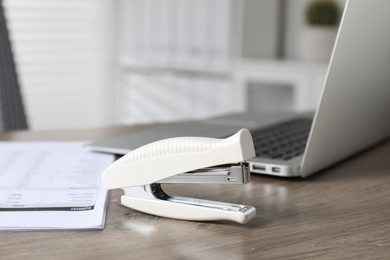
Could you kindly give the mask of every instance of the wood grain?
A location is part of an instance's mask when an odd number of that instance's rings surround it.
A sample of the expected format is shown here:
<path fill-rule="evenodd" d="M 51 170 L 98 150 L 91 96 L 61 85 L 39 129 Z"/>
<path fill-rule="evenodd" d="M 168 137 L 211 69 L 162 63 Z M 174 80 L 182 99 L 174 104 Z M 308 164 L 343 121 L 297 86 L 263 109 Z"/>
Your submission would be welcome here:
<path fill-rule="evenodd" d="M 369 259 L 387 259 L 390 255 L 390 141 L 347 160 L 306 179 L 289 179 L 255 175 L 250 184 L 241 186 L 229 185 L 165 185 L 167 193 L 251 205 L 257 207 L 257 217 L 245 225 L 222 221 L 216 222 L 195 222 L 166 219 L 137 212 L 114 203 L 109 203 L 106 228 L 102 231 L 0 231 L 0 259 L 123 259 L 260 259 L 264 258 L 289 259 L 313 258 L 318 259 L 348 258 Z M 135 130 L 132 126 L 102 129 L 73 131 L 23 132 L 0 135 L 0 140 L 68 140 L 95 139 Z M 122 192 L 117 189 L 110 194 L 110 199 L 118 199 Z"/>

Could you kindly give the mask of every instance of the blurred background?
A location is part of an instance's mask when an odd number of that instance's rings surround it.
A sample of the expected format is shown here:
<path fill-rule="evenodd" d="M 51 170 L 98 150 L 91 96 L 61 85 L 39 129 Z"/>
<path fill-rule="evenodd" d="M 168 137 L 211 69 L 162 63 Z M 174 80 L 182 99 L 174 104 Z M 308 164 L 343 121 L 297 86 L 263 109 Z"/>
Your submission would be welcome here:
<path fill-rule="evenodd" d="M 23 99 L 30 129 L 34 130 L 101 127 L 124 124 L 137 124 L 206 118 L 232 112 L 247 111 L 280 111 L 287 110 L 300 111 L 313 110 L 317 105 L 345 0 L 114 0 L 33 0 L 3 0 Z"/>

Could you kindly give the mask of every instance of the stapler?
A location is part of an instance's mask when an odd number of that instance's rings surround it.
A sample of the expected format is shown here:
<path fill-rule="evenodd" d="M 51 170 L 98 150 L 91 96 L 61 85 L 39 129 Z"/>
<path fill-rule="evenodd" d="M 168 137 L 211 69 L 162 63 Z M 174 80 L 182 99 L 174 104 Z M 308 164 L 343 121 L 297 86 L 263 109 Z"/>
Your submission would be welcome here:
<path fill-rule="evenodd" d="M 134 150 L 117 160 L 102 173 L 102 183 L 108 189 L 122 188 L 125 194 L 121 196 L 120 204 L 145 213 L 170 218 L 199 221 L 228 220 L 244 224 L 254 217 L 257 210 L 251 206 L 227 203 L 215 201 L 167 195 L 160 184 L 173 183 L 193 183 L 246 184 L 251 180 L 248 165 L 245 161 L 255 156 L 254 146 L 250 132 L 246 129 L 242 129 L 232 136 L 225 139 L 220 139 L 197 137 L 180 137 L 165 139 L 148 144 Z"/>

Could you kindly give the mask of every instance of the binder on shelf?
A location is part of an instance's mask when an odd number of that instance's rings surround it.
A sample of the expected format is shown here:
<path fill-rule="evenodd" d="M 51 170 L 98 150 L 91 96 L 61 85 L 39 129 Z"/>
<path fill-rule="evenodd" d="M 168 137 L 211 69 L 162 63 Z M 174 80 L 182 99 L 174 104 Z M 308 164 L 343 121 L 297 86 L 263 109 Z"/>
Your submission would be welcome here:
<path fill-rule="evenodd" d="M 230 46 L 231 39 L 230 0 L 161 0 L 157 1 L 151 0 L 127 0 L 125 4 L 123 18 L 124 26 L 123 53 L 127 56 L 123 59 L 127 66 L 134 67 L 195 71 L 204 71 L 221 73 L 228 73 L 231 61 Z"/>
<path fill-rule="evenodd" d="M 215 36 L 215 40 L 212 47 L 210 51 L 210 55 L 213 59 L 212 66 L 215 71 L 223 72 L 227 72 L 230 66 L 231 52 L 231 33 L 232 29 L 231 22 L 231 5 L 230 1 L 226 0 L 214 0 L 216 5 L 215 11 L 214 30 Z"/>

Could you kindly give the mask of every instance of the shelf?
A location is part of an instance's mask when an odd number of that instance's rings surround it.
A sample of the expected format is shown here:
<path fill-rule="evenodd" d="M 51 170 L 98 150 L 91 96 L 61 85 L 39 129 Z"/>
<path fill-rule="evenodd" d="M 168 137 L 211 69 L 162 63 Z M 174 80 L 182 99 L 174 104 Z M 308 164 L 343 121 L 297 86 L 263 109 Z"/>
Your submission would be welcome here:
<path fill-rule="evenodd" d="M 320 96 L 326 73 L 328 65 L 327 63 L 316 63 L 299 61 L 285 60 L 238 60 L 235 65 L 233 74 L 234 82 L 232 91 L 236 101 L 234 110 L 239 111 L 246 111 L 248 108 L 248 84 L 254 84 L 272 86 L 272 85 L 293 88 L 292 105 L 291 110 L 301 111 L 312 110 L 317 106 Z"/>

